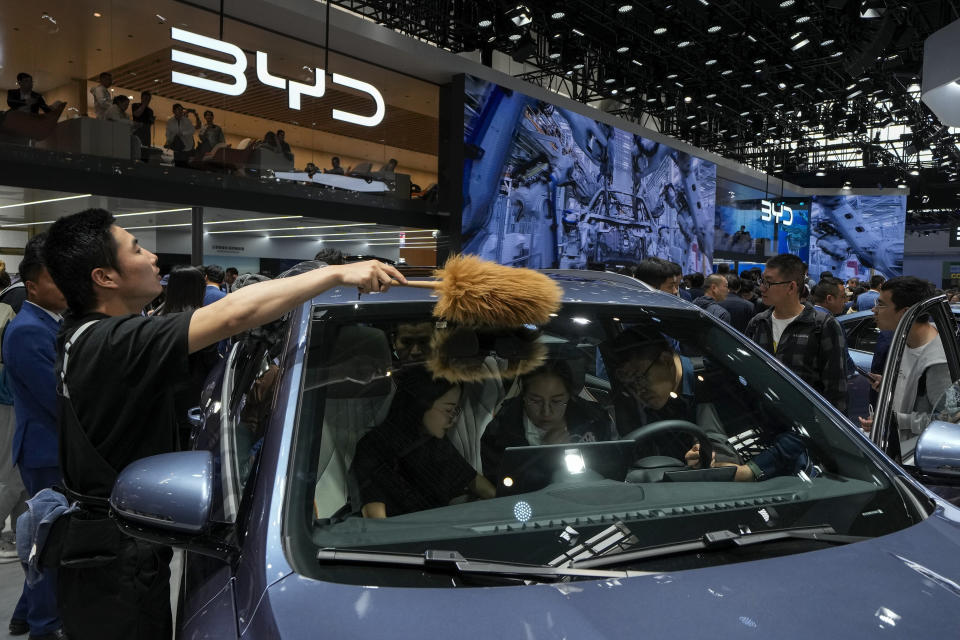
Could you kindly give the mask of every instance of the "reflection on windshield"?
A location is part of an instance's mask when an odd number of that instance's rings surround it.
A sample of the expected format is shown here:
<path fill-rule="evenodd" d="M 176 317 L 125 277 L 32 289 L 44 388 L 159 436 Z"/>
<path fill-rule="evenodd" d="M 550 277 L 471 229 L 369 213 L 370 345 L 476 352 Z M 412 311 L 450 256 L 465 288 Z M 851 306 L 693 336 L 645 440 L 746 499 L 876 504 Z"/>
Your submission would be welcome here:
<path fill-rule="evenodd" d="M 313 544 L 324 547 L 359 548 L 368 545 L 404 550 L 451 548 L 469 557 L 544 564 L 557 555 L 556 544 L 573 545 L 618 521 L 626 523 L 643 544 L 669 544 L 717 530 L 729 531 L 828 525 L 843 534 L 874 535 L 904 526 L 910 520 L 884 474 L 820 405 L 732 333 L 689 311 L 618 308 L 608 313 L 570 304 L 549 325 L 491 332 L 436 324 L 421 306 L 392 307 L 390 316 L 340 320 L 332 312 L 317 320 L 312 333 L 301 412 L 300 451 L 308 451 Z M 497 543 L 504 532 L 525 532 L 509 546 Z M 372 517 L 383 524 L 367 526 Z"/>

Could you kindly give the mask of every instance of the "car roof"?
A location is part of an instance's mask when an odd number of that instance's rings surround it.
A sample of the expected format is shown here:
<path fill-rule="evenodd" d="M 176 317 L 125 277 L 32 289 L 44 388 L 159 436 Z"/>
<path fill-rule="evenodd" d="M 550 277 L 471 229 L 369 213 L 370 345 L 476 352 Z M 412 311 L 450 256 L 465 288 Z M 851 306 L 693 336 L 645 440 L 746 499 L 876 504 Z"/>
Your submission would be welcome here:
<path fill-rule="evenodd" d="M 837 317 L 838 321 L 842 324 L 847 322 L 851 322 L 865 317 L 874 315 L 872 310 L 866 310 L 864 311 L 859 311 L 842 315 Z M 960 304 L 954 303 L 956 304 L 951 304 L 951 310 L 953 311 L 954 315 L 960 317 Z"/>
<path fill-rule="evenodd" d="M 649 307 L 696 310 L 699 308 L 677 296 L 659 291 L 631 277 L 617 273 L 581 270 L 540 270 L 560 285 L 563 290 L 562 303 L 615 304 L 640 305 Z M 398 302 L 435 302 L 431 290 L 411 287 L 392 287 L 388 292 L 358 296 L 357 290 L 344 287 L 337 287 L 313 298 L 312 305 L 322 305 L 387 303 Z M 415 281 L 430 280 L 427 278 L 410 278 Z"/>

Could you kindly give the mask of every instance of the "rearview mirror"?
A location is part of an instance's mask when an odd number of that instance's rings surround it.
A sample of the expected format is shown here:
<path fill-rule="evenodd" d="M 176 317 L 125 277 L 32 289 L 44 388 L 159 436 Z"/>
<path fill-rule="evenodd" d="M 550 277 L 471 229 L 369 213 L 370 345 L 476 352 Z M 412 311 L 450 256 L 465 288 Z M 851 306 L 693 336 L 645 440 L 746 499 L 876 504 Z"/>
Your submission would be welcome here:
<path fill-rule="evenodd" d="M 960 477 L 960 425 L 951 422 L 935 421 L 929 424 L 918 439 L 915 451 L 914 461 L 917 467 L 924 473 L 935 475 L 946 475 Z"/>
<path fill-rule="evenodd" d="M 208 451 L 189 451 L 156 455 L 134 461 L 119 474 L 110 497 L 110 504 L 119 517 L 130 522 L 174 533 L 198 534 L 207 527 L 212 504 L 213 466 L 212 454 Z"/>

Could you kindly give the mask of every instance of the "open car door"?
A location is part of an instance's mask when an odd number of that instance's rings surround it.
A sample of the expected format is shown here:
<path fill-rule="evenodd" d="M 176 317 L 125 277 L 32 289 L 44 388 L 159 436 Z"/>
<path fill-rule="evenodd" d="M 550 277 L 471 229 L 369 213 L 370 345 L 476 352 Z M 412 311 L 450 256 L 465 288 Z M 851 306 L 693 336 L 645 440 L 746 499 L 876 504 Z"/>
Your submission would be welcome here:
<path fill-rule="evenodd" d="M 930 489 L 955 503 L 960 505 L 960 410 L 955 399 L 960 397 L 960 347 L 957 323 L 944 295 L 939 295 L 914 305 L 902 317 L 894 334 L 883 374 L 871 437 L 873 441 Z M 923 323 L 935 329 L 932 339 L 929 331 L 921 331 L 928 339 L 919 343 L 910 339 L 911 331 Z"/>

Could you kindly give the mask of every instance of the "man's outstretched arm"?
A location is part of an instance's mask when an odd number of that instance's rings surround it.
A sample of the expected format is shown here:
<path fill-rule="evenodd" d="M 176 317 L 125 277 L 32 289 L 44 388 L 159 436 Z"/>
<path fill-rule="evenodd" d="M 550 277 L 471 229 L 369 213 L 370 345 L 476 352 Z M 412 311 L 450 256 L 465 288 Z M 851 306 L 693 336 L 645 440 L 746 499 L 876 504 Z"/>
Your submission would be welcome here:
<path fill-rule="evenodd" d="M 386 291 L 392 279 L 406 284 L 406 279 L 394 267 L 373 260 L 364 262 L 324 267 L 291 277 L 258 283 L 239 289 L 216 302 L 194 311 L 189 328 L 189 352 L 193 353 L 205 347 L 242 332 L 262 325 L 278 318 L 291 309 L 321 293 L 337 286 L 357 287 L 362 293 Z"/>

